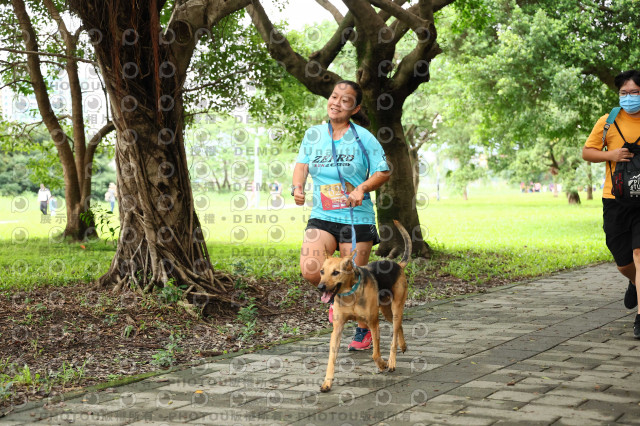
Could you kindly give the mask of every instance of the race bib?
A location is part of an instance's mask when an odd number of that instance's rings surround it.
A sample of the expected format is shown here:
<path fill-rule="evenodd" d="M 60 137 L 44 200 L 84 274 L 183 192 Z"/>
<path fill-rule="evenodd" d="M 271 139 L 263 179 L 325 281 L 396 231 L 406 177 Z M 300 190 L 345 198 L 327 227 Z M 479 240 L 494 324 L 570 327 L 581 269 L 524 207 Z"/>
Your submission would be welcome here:
<path fill-rule="evenodd" d="M 321 202 L 323 210 L 334 210 L 346 208 L 348 207 L 347 202 L 347 197 L 354 188 L 354 186 L 348 182 L 346 182 L 347 193 L 345 197 L 342 191 L 342 186 L 340 183 L 323 185 L 320 186 Z"/>

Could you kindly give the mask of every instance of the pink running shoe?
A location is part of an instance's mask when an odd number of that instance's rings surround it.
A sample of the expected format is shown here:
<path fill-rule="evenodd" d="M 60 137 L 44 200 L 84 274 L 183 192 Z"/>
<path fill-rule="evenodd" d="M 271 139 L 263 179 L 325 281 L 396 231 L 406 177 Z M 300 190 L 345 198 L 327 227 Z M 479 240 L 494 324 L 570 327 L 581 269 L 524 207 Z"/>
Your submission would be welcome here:
<path fill-rule="evenodd" d="M 364 328 L 356 327 L 356 332 L 353 341 L 349 345 L 347 350 L 352 351 L 366 350 L 372 348 L 372 336 L 370 330 Z"/>

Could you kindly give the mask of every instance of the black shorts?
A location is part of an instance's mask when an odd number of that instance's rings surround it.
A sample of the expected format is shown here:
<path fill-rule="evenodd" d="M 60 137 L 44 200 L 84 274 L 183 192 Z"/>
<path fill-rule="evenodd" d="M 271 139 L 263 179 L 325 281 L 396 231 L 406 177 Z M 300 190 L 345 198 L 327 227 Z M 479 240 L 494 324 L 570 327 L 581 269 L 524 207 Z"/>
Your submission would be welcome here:
<path fill-rule="evenodd" d="M 640 207 L 631 207 L 622 205 L 613 199 L 607 199 L 603 198 L 603 227 L 606 237 L 606 244 L 613 256 L 615 261 L 618 266 L 625 266 L 633 262 L 633 250 L 640 247 Z"/>
<path fill-rule="evenodd" d="M 331 234 L 335 238 L 338 243 L 351 243 L 351 225 L 311 218 L 308 222 L 305 230 L 312 229 L 318 229 L 323 230 Z M 355 224 L 356 242 L 362 242 L 373 241 L 373 245 L 379 244 L 380 240 L 375 225 L 359 224 Z"/>

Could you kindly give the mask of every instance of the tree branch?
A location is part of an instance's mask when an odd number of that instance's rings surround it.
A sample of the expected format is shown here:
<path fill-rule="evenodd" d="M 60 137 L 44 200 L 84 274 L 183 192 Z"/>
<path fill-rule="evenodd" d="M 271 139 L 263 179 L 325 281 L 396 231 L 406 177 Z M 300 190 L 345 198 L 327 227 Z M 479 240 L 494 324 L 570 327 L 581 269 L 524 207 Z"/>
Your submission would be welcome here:
<path fill-rule="evenodd" d="M 68 56 L 71 52 L 69 52 L 72 40 L 72 36 L 69 32 L 55 5 L 53 4 L 52 0 L 40 0 L 43 2 L 49 13 L 58 26 L 58 30 L 62 36 L 64 42 L 67 49 Z"/>
<path fill-rule="evenodd" d="M 342 0 L 345 4 L 354 15 L 356 20 L 364 24 L 358 26 L 360 31 L 364 33 L 370 40 L 377 40 L 381 30 L 386 27 L 385 21 L 375 12 L 370 3 L 364 0 Z"/>
<path fill-rule="evenodd" d="M 23 83 L 30 84 L 31 82 L 27 80 L 23 79 L 17 79 L 0 86 L 0 90 L 6 87 L 12 86 L 18 83 Z"/>
<path fill-rule="evenodd" d="M 605 65 L 592 65 L 582 70 L 582 74 L 594 75 L 603 83 L 608 87 L 613 90 L 617 90 L 614 81 L 616 74 L 609 68 Z"/>
<path fill-rule="evenodd" d="M 334 18 L 339 25 L 342 21 L 343 21 L 344 17 L 336 7 L 331 3 L 327 0 L 316 0 L 317 3 L 331 13 Z"/>
<path fill-rule="evenodd" d="M 344 46 L 349 40 L 353 40 L 355 34 L 354 21 L 354 17 L 352 13 L 348 12 L 344 19 L 340 22 L 337 30 L 326 44 L 319 50 L 310 55 L 309 59 L 317 61 L 323 68 L 327 69 L 329 65 L 333 62 Z"/>
<path fill-rule="evenodd" d="M 47 91 L 47 87 L 40 66 L 39 47 L 37 41 L 37 37 L 23 0 L 12 0 L 13 10 L 17 16 L 27 52 L 33 52 L 27 56 L 28 71 L 40 114 L 49 133 L 54 142 L 59 158 L 62 163 L 65 187 L 65 194 L 68 205 L 72 205 L 80 201 L 80 193 L 77 178 L 77 169 L 68 136 L 61 127 L 60 122 L 54 114 Z"/>
<path fill-rule="evenodd" d="M 378 11 L 378 14 L 383 21 L 386 22 L 392 15 L 382 9 Z M 408 1 L 406 0 L 393 0 L 393 3 L 401 7 Z"/>
<path fill-rule="evenodd" d="M 183 88 L 181 91 L 185 93 L 190 92 L 201 90 L 208 87 L 214 86 L 221 83 L 227 78 L 236 75 L 249 73 L 252 69 L 251 66 L 258 64 L 254 63 L 249 63 L 246 68 L 231 72 L 213 81 L 196 87 L 190 88 Z"/>
<path fill-rule="evenodd" d="M 426 28 L 428 24 L 426 20 L 417 15 L 408 11 L 397 4 L 389 0 L 370 0 L 370 3 L 378 7 L 397 19 L 405 23 L 418 34 L 419 37 L 424 37 Z M 426 37 L 428 37 L 428 32 L 426 32 Z"/>
<path fill-rule="evenodd" d="M 322 96 L 328 98 L 336 82 L 342 79 L 340 76 L 321 67 L 320 63 L 316 61 L 310 62 L 304 59 L 301 55 L 294 51 L 286 37 L 276 30 L 259 1 L 260 0 L 253 0 L 251 5 L 246 8 L 258 32 L 264 41 L 271 56 L 282 65 L 286 68 L 286 70 L 311 91 L 311 92 Z"/>
<path fill-rule="evenodd" d="M 82 93 L 78 70 L 77 61 L 73 59 L 69 59 L 66 64 L 72 108 L 72 127 L 77 175 L 78 182 L 81 188 L 85 179 L 85 162 L 84 164 L 86 145 L 86 141 L 82 100 Z M 42 0 L 50 15 L 57 24 L 65 46 L 66 54 L 71 57 L 75 54 L 77 38 L 69 32 L 57 8 L 54 4 L 52 0 Z"/>
<path fill-rule="evenodd" d="M 178 42 L 170 45 L 171 51 L 176 63 L 177 72 L 181 84 L 185 80 L 188 67 L 198 40 L 198 32 L 207 32 L 223 18 L 249 5 L 252 0 L 187 0 L 177 3 L 167 26 L 166 32 L 173 31 Z"/>
<path fill-rule="evenodd" d="M 83 62 L 95 65 L 98 64 L 94 61 L 82 58 L 70 56 L 62 54 L 38 51 L 27 50 L 23 50 L 8 48 L 0 48 L 0 51 L 4 51 L 14 53 L 32 55 L 43 56 L 47 56 L 58 57 L 68 59 L 75 60 L 79 62 Z"/>
<path fill-rule="evenodd" d="M 109 121 L 90 139 L 85 155 L 85 160 L 84 164 L 88 164 L 92 162 L 96 150 L 98 146 L 100 141 L 109 133 L 116 129 L 112 121 Z"/>
<path fill-rule="evenodd" d="M 434 13 L 440 10 L 446 6 L 454 2 L 454 0 L 432 0 L 431 3 L 431 9 L 432 13 Z"/>
<path fill-rule="evenodd" d="M 398 101 L 403 101 L 408 96 L 415 91 L 420 84 L 429 80 L 430 76 L 429 71 L 430 62 L 437 55 L 442 52 L 436 41 L 437 34 L 436 29 L 433 23 L 433 13 L 431 1 L 421 0 L 418 5 L 420 14 L 422 19 L 428 22 L 428 27 L 422 35 L 418 34 L 419 38 L 413 50 L 402 59 L 392 79 L 392 91 Z M 453 2 L 453 0 L 441 0 L 441 4 L 448 2 L 447 4 Z"/>
<path fill-rule="evenodd" d="M 391 23 L 390 27 L 394 35 L 391 44 L 397 44 L 405 35 L 409 31 L 410 27 L 407 23 L 397 19 Z M 407 9 L 407 11 L 414 14 L 418 12 L 418 5 L 413 5 Z"/>

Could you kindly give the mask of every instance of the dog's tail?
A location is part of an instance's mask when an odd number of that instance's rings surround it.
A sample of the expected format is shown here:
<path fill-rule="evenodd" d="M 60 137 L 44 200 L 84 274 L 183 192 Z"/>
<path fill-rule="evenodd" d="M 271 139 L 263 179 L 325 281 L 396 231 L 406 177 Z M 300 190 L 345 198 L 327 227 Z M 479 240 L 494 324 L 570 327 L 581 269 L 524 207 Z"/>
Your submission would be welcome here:
<path fill-rule="evenodd" d="M 404 251 L 403 256 L 399 264 L 404 270 L 409 261 L 412 250 L 412 242 L 410 237 L 406 230 L 399 221 L 393 220 L 394 224 L 398 229 L 404 241 L 405 250 Z"/>

